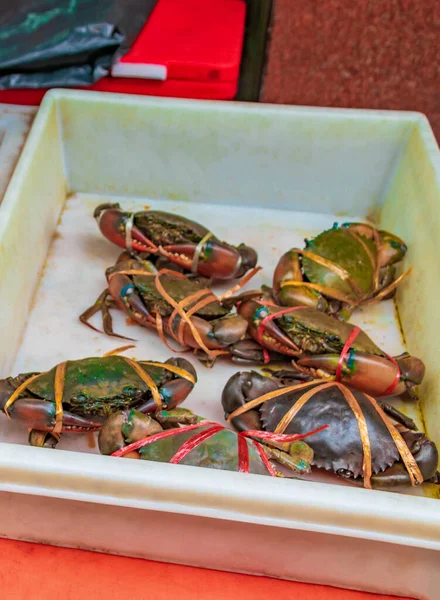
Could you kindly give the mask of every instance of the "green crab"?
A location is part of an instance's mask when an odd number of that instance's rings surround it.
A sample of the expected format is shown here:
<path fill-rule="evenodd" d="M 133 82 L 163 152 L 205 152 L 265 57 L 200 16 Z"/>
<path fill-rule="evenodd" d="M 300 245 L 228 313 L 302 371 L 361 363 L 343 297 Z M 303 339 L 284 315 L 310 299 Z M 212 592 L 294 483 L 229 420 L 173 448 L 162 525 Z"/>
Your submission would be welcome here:
<path fill-rule="evenodd" d="M 104 419 L 110 414 L 125 408 L 134 408 L 143 413 L 153 413 L 166 407 L 171 409 L 183 402 L 193 388 L 197 380 L 196 372 L 190 362 L 182 358 L 170 358 L 164 363 L 149 361 L 137 361 L 121 356 L 104 356 L 87 358 L 60 363 L 47 372 L 26 373 L 0 380 L 0 408 L 10 419 L 20 422 L 30 430 L 29 441 L 31 445 L 54 447 L 63 433 L 85 433 L 99 430 Z"/>
<path fill-rule="evenodd" d="M 397 278 L 395 265 L 404 259 L 407 249 L 405 243 L 398 237 L 386 231 L 380 231 L 369 225 L 360 223 L 345 223 L 340 228 L 336 222 L 332 229 L 323 232 L 311 240 L 306 240 L 305 250 L 293 249 L 285 253 L 278 262 L 273 277 L 273 294 L 277 303 L 286 306 L 309 306 L 336 316 L 342 319 L 347 319 L 355 307 L 389 298 L 394 294 L 397 287 L 410 272 L 407 271 Z"/>
<path fill-rule="evenodd" d="M 416 398 L 414 387 L 422 382 L 426 370 L 421 360 L 406 353 L 394 358 L 388 355 L 374 343 L 368 335 L 358 327 L 337 319 L 314 308 L 304 307 L 284 308 L 273 304 L 267 295 L 261 294 L 260 298 L 243 299 L 238 305 L 238 313 L 248 321 L 248 332 L 261 346 L 260 350 L 255 350 L 253 358 L 257 362 L 267 362 L 266 350 L 292 358 L 298 370 L 311 372 L 320 378 L 335 379 L 376 397 L 405 394 L 409 398 Z"/>
<path fill-rule="evenodd" d="M 309 473 L 313 452 L 307 444 L 300 440 L 326 428 L 322 426 L 315 431 L 298 434 L 281 436 L 259 431 L 248 431 L 242 434 L 238 434 L 215 422 L 210 422 L 186 409 L 176 409 L 169 411 L 159 411 L 152 416 L 142 414 L 135 410 L 126 409 L 110 416 L 103 425 L 98 440 L 101 454 L 175 464 L 181 464 L 208 468 L 276 476 L 281 474 L 274 468 L 269 459 L 274 460 L 296 473 Z M 282 442 L 282 449 L 278 449 Z"/>

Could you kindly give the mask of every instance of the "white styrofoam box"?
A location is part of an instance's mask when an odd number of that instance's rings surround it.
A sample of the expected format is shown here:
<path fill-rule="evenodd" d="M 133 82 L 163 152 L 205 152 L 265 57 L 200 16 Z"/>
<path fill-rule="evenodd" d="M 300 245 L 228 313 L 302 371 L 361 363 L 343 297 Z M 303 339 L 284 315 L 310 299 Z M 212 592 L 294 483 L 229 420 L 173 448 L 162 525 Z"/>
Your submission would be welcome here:
<path fill-rule="evenodd" d="M 409 247 L 405 264 L 414 270 L 396 296 L 404 338 L 392 300 L 359 311 L 355 318 L 387 352 L 397 354 L 405 348 L 424 359 L 428 372 L 420 391 L 421 403 L 411 409 L 419 424 L 440 444 L 439 392 L 440 326 L 436 305 L 440 283 L 436 261 L 440 243 L 439 151 L 425 117 L 411 113 L 302 108 L 133 97 L 77 91 L 52 91 L 44 99 L 0 209 L 0 374 L 48 369 L 60 361 L 105 353 L 116 346 L 115 341 L 81 326 L 77 318 L 105 286 L 104 269 L 116 259 L 119 251 L 99 234 L 91 214 L 98 203 L 112 199 L 135 211 L 146 205 L 194 218 L 231 243 L 244 242 L 257 247 L 264 268 L 251 285 L 270 284 L 272 271 L 281 253 L 338 221 L 371 219 L 405 239 Z M 176 465 L 119 460 L 100 456 L 83 439 L 64 436 L 57 451 L 27 447 L 25 430 L 0 417 L 0 535 L 184 563 L 433 599 L 440 586 L 440 517 L 437 491 L 426 485 L 425 496 L 372 491 L 324 482 L 276 479 Z M 185 404 L 199 414 L 223 422 L 219 393 L 236 367 L 223 360 L 210 371 L 196 364 L 200 381 Z M 137 339 L 135 357 L 162 360 L 170 354 L 153 332 L 129 326 L 118 315 L 114 329 Z"/>

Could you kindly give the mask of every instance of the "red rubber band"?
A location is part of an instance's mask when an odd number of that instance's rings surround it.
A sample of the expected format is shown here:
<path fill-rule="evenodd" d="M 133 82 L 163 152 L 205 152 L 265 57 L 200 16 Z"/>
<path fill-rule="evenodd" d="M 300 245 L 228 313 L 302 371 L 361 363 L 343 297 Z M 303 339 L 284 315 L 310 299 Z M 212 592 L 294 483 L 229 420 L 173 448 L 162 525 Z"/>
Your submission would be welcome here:
<path fill-rule="evenodd" d="M 346 341 L 340 355 L 337 368 L 335 374 L 335 378 L 338 383 L 341 379 L 341 373 L 344 361 L 353 343 L 361 331 L 359 327 L 355 326 Z M 378 396 L 379 397 L 391 395 L 400 381 L 401 377 L 401 372 L 397 362 L 393 357 L 385 353 L 384 353 L 386 357 L 391 363 L 395 365 L 397 370 L 396 375 L 394 380 L 387 389 Z"/>
<path fill-rule="evenodd" d="M 391 384 L 381 395 L 381 396 L 385 396 L 392 395 L 401 378 L 401 372 L 398 364 L 396 360 L 391 356 L 387 354 L 385 354 L 385 355 L 389 361 L 393 363 L 396 367 L 397 371 L 396 370 L 396 375 L 394 380 Z"/>
<path fill-rule="evenodd" d="M 158 440 L 166 438 L 181 433 L 199 428 L 206 425 L 219 426 L 216 422 L 202 422 L 197 424 L 185 426 L 176 429 L 164 431 L 133 443 L 126 446 L 118 450 L 111 454 L 110 456 L 121 457 L 128 453 L 132 451 L 137 450 L 145 446 Z"/>
<path fill-rule="evenodd" d="M 344 345 L 340 355 L 337 367 L 335 374 L 335 380 L 340 383 L 342 367 L 345 359 L 350 349 L 352 344 L 358 336 L 361 331 L 359 327 L 355 326 L 348 337 Z"/>
<path fill-rule="evenodd" d="M 177 464 L 183 460 L 187 455 L 199 445 L 211 437 L 224 428 L 221 424 L 216 427 L 214 426 L 208 429 L 193 436 L 183 444 L 180 448 L 169 461 L 170 464 Z"/>
<path fill-rule="evenodd" d="M 263 350 L 264 364 L 268 364 L 270 361 L 270 355 L 267 349 L 263 347 Z"/>
<path fill-rule="evenodd" d="M 319 432 L 330 427 L 327 424 L 308 432 L 300 434 L 276 434 L 276 433 L 258 430 L 247 430 L 238 434 L 244 437 L 251 437 L 274 442 L 281 443 L 288 443 L 303 439 Z"/>
<path fill-rule="evenodd" d="M 249 473 L 249 451 L 246 438 L 242 435 L 238 434 L 237 438 L 238 444 L 238 471 L 244 473 Z"/>
<path fill-rule="evenodd" d="M 277 475 L 264 450 L 262 446 L 255 440 L 251 440 L 252 444 L 253 443 L 257 450 L 259 454 L 261 459 L 269 473 L 272 477 L 276 477 Z"/>
<path fill-rule="evenodd" d="M 262 320 L 258 327 L 257 334 L 257 340 L 263 347 L 263 343 L 262 339 L 266 323 L 271 321 L 283 315 L 294 311 L 300 309 L 304 309 L 304 306 L 299 306 L 297 307 L 291 307 L 280 310 L 275 313 L 269 314 L 265 317 Z M 270 306 L 270 304 L 261 303 L 262 306 Z"/>

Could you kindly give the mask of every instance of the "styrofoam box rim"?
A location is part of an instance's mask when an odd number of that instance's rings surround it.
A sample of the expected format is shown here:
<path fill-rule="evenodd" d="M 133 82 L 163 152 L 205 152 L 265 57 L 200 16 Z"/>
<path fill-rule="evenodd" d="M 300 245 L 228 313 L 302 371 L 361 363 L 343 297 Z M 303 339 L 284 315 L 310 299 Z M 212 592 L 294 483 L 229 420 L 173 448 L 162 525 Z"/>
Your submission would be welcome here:
<path fill-rule="evenodd" d="M 437 501 L 432 499 L 294 480 L 286 487 L 277 479 L 266 478 L 263 487 L 259 476 L 174 465 L 152 463 L 147 466 L 136 461 L 120 461 L 107 457 L 7 444 L 0 444 L 0 490 L 19 493 L 185 514 L 341 535 L 432 549 L 440 549 L 440 514 Z M 282 112 L 309 114 L 323 117 L 336 115 L 342 119 L 375 118 L 382 117 L 418 124 L 430 154 L 432 163 L 440 181 L 440 160 L 437 146 L 428 122 L 422 114 L 411 112 L 336 109 L 226 103 L 213 101 L 197 101 L 61 90 L 53 90 L 45 96 L 3 201 L 0 234 L 8 225 L 8 215 L 17 194 L 17 188 L 31 158 L 51 109 L 59 100 L 95 101 L 136 106 L 190 107 L 200 111 L 231 111 L 247 114 L 256 111 L 270 115 Z"/>

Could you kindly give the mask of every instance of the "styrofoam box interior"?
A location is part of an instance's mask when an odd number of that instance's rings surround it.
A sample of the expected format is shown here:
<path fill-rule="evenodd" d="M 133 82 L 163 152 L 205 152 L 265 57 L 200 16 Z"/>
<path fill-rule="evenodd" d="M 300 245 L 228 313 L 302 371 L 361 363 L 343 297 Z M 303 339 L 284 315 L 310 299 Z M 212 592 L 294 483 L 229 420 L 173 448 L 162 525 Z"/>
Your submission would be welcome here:
<path fill-rule="evenodd" d="M 397 293 L 397 310 L 392 300 L 358 311 L 354 318 L 390 355 L 406 350 L 424 359 L 427 375 L 420 389 L 420 404 L 402 407 L 440 445 L 440 321 L 438 314 L 440 228 L 439 151 L 425 117 L 415 113 L 316 109 L 142 98 L 94 93 L 52 91 L 45 98 L 0 209 L 0 376 L 47 369 L 64 360 L 102 354 L 121 343 L 84 327 L 77 319 L 105 287 L 104 269 L 116 260 L 120 251 L 101 236 L 92 217 L 94 207 L 102 201 L 117 201 L 129 211 L 147 207 L 179 213 L 203 223 L 221 239 L 236 244 L 244 242 L 257 248 L 263 269 L 249 287 L 270 284 L 273 269 L 281 253 L 340 221 L 368 220 L 403 237 L 409 247 L 404 266 L 413 272 Z M 99 456 L 86 438 L 64 436 L 57 451 L 28 448 L 26 430 L 0 415 L 0 490 L 226 519 L 373 540 L 434 550 L 440 548 L 440 515 L 433 486 L 425 486 L 425 496 L 372 491 L 314 481 L 285 480 L 173 465 L 118 460 Z M 199 414 L 223 423 L 220 396 L 224 383 L 238 368 L 224 360 L 209 371 L 192 359 L 200 380 L 185 404 Z M 130 356 L 161 361 L 171 355 L 155 333 L 128 324 L 123 316 L 114 314 L 114 330 L 137 339 Z M 292 573 L 270 573 L 294 578 Z"/>

